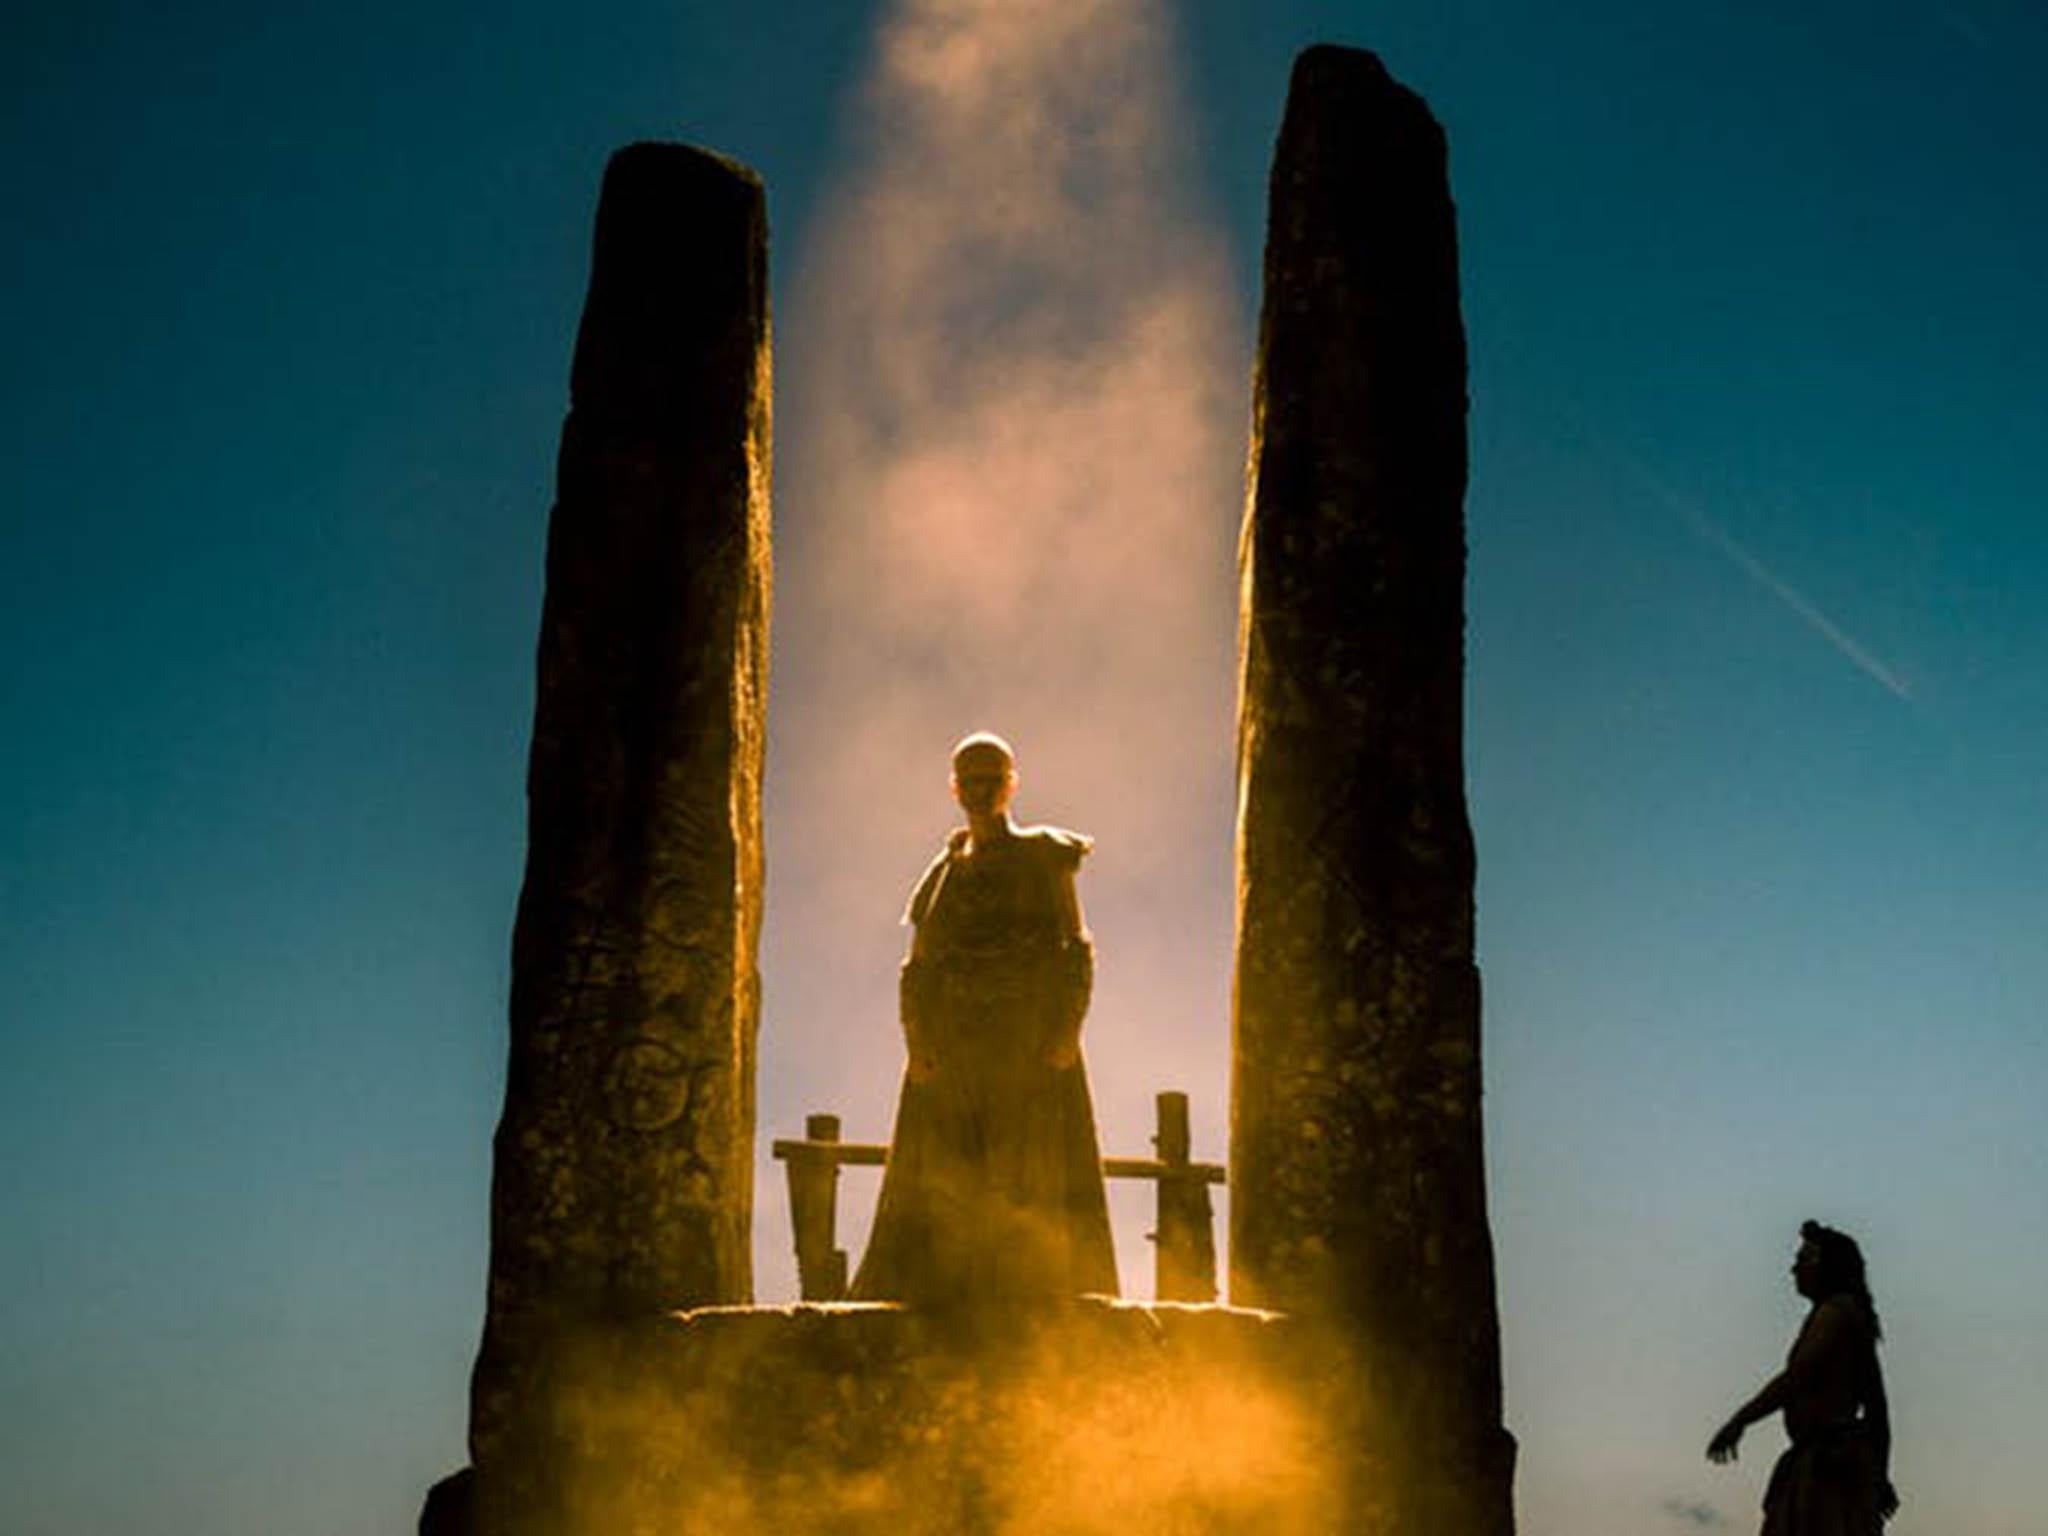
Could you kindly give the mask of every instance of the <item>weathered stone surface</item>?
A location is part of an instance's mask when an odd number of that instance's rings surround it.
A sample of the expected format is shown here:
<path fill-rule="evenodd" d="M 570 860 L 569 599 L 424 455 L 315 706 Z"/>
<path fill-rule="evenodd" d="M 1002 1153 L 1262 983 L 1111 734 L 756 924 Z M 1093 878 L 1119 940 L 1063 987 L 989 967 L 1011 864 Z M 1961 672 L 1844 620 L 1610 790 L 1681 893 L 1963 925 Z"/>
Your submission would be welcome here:
<path fill-rule="evenodd" d="M 605 176 L 550 527 L 528 796 L 530 845 L 514 940 L 509 1075 L 495 1146 L 489 1296 L 484 1341 L 473 1384 L 472 1445 L 486 1530 L 499 1530 L 515 1477 L 548 1459 L 522 1437 L 551 1414 L 558 1354 L 581 1332 L 678 1307 L 748 1300 L 757 972 L 762 876 L 760 809 L 769 596 L 770 353 L 764 189 L 745 167 L 684 146 L 640 144 L 618 152 Z"/>
<path fill-rule="evenodd" d="M 1273 169 L 1248 510 L 1241 548 L 1240 806 L 1231 1173 L 1233 1302 L 1286 1310 L 1329 1327 L 1361 1351 L 1402 1454 L 1389 1497 L 1395 1530 L 1477 1536 L 1510 1531 L 1512 1443 L 1501 1427 L 1499 1345 L 1480 1122 L 1479 983 L 1473 956 L 1474 853 L 1464 799 L 1462 712 L 1466 362 L 1443 134 L 1425 106 L 1366 52 L 1318 46 L 1297 60 Z"/>
<path fill-rule="evenodd" d="M 1350 1408 L 1357 1376 L 1274 1314 L 1219 1308 L 1081 1299 L 948 1316 L 877 1304 L 711 1309 L 648 1322 L 591 1342 L 556 1396 L 567 1477 L 563 1530 L 672 1536 L 763 1536 L 826 1531 L 838 1536 L 1129 1536 L 1333 1536 L 1342 1530 L 1331 1492 L 1345 1481 L 1331 1457 L 1358 1457 L 1362 1435 Z"/>

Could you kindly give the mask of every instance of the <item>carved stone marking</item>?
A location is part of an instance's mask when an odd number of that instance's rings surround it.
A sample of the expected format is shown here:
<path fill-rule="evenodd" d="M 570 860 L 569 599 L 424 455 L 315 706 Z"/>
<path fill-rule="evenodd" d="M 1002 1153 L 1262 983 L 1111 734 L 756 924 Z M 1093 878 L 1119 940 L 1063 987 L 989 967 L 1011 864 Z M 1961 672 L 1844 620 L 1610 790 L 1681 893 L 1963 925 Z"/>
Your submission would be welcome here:
<path fill-rule="evenodd" d="M 602 1092 L 608 1118 L 623 1130 L 654 1131 L 676 1122 L 688 1107 L 691 1083 L 691 1067 L 681 1053 L 659 1040 L 641 1036 L 616 1050 L 603 1075 Z"/>

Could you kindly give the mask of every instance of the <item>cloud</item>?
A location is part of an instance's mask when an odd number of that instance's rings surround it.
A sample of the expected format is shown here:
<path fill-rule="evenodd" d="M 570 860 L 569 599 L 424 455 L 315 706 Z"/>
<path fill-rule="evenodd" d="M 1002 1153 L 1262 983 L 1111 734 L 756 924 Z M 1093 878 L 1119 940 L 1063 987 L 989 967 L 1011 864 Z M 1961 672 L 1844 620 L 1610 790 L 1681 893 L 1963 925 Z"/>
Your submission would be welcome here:
<path fill-rule="evenodd" d="M 1730 1521 L 1715 1505 L 1695 1500 L 1689 1500 L 1674 1496 L 1665 1499 L 1660 1506 L 1663 1512 L 1675 1521 L 1699 1530 L 1713 1529 L 1726 1526 Z"/>

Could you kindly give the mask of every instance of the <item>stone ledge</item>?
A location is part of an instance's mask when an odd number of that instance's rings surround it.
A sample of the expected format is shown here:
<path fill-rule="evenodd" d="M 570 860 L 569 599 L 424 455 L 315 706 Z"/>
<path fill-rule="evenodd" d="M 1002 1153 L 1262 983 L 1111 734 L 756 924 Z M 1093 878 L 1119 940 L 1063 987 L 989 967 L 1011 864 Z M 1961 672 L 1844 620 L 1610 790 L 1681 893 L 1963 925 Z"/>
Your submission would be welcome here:
<path fill-rule="evenodd" d="M 613 1536 L 814 1532 L 845 1536 L 971 1536 L 977 1533 L 1299 1534 L 1357 1527 L 1334 1517 L 1340 1487 L 1354 1483 L 1361 1449 L 1358 1379 L 1335 1351 L 1280 1314 L 1212 1305 L 1133 1303 L 1086 1297 L 1039 1306 L 938 1313 L 876 1303 L 707 1308 L 657 1317 L 564 1353 L 557 1386 L 555 1531 Z"/>

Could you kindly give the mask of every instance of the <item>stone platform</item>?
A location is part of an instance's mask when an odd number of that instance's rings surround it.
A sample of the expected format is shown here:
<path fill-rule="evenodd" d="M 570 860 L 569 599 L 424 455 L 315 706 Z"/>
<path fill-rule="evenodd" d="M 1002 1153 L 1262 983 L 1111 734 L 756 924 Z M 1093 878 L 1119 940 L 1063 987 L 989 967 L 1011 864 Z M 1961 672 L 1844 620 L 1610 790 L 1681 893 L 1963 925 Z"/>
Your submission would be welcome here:
<path fill-rule="evenodd" d="M 1067 1302 L 942 1315 L 874 1303 L 705 1308 L 652 1319 L 558 1355 L 548 1514 L 532 1526 L 563 1536 L 800 1533 L 834 1536 L 1050 1536 L 1119 1533 L 1287 1536 L 1373 1528 L 1360 1491 L 1373 1483 L 1365 1393 L 1342 1357 L 1279 1314 L 1220 1306 L 1127 1303 L 1087 1297 Z"/>

